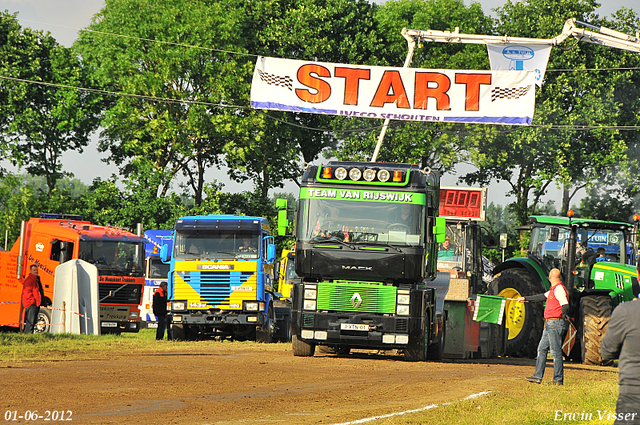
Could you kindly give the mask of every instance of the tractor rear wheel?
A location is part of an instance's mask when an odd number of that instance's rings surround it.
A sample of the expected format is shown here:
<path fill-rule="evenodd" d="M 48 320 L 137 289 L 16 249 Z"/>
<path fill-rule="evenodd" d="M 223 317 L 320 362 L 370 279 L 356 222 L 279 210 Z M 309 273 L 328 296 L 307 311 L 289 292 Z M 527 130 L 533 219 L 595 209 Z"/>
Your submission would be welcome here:
<path fill-rule="evenodd" d="M 583 364 L 594 365 L 606 365 L 611 363 L 611 361 L 604 361 L 601 356 L 600 345 L 606 331 L 612 311 L 611 298 L 608 296 L 586 296 L 580 300 L 580 308 L 581 330 L 578 334 L 581 344 L 581 356 Z"/>
<path fill-rule="evenodd" d="M 488 294 L 501 296 L 507 298 L 504 315 L 505 325 L 508 335 L 505 352 L 507 356 L 517 357 L 536 358 L 537 348 L 544 326 L 543 303 L 522 303 L 512 300 L 521 296 L 533 295 L 539 293 L 538 287 L 527 270 L 523 269 L 514 268 L 503 271 L 489 286 Z"/>

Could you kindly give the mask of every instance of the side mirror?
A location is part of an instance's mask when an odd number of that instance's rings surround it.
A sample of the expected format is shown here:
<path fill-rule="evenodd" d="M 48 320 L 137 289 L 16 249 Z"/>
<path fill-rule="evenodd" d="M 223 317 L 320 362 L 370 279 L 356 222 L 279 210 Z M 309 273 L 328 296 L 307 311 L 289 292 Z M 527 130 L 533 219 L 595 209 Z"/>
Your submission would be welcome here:
<path fill-rule="evenodd" d="M 559 240 L 559 228 L 557 227 L 552 227 L 551 226 L 550 231 L 548 238 L 549 241 L 553 241 L 555 242 Z"/>
<path fill-rule="evenodd" d="M 267 251 L 266 262 L 270 264 L 274 262 L 275 261 L 276 253 L 276 248 L 275 244 L 270 243 L 267 247 Z"/>
<path fill-rule="evenodd" d="M 163 244 L 160 250 L 160 258 L 163 263 L 167 264 L 169 261 L 169 248 L 167 244 Z"/>
<path fill-rule="evenodd" d="M 287 232 L 289 225 L 289 221 L 287 217 L 288 200 L 286 199 L 280 198 L 276 200 L 276 206 L 278 210 L 277 221 L 277 232 L 279 236 L 285 236 Z"/>
<path fill-rule="evenodd" d="M 507 248 L 508 240 L 508 234 L 506 233 L 501 233 L 500 235 L 500 239 L 499 246 L 501 249 L 505 249 Z"/>
<path fill-rule="evenodd" d="M 438 243 L 442 243 L 445 241 L 446 225 L 446 219 L 443 217 L 436 217 L 436 224 L 434 227 L 433 231 L 436 238 L 436 242 Z"/>

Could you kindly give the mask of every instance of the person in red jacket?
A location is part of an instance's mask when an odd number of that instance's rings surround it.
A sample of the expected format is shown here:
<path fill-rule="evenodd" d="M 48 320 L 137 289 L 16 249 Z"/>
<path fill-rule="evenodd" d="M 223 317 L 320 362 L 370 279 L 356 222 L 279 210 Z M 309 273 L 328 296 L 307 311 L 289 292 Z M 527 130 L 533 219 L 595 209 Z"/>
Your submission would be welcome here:
<path fill-rule="evenodd" d="M 563 385 L 564 374 L 563 371 L 563 360 L 562 343 L 568 328 L 568 315 L 569 311 L 568 292 L 562 283 L 560 270 L 555 268 L 549 272 L 550 289 L 546 293 L 517 298 L 519 302 L 527 301 L 532 302 L 537 302 L 546 301 L 544 313 L 545 322 L 543 332 L 538 346 L 537 353 L 536 367 L 533 375 L 525 378 L 530 382 L 541 384 L 545 370 L 547 354 L 550 350 L 553 358 L 554 371 L 553 380 L 553 384 L 558 385 Z"/>
<path fill-rule="evenodd" d="M 38 266 L 33 263 L 30 267 L 30 274 L 23 280 L 22 303 L 25 312 L 24 333 L 33 333 L 40 307 L 41 301 L 41 295 L 38 280 Z"/>

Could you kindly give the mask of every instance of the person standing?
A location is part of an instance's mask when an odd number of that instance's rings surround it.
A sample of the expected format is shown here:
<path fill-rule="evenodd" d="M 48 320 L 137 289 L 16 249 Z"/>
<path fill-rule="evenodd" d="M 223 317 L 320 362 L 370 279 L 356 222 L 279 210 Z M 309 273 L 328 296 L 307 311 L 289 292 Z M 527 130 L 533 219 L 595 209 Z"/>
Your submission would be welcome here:
<path fill-rule="evenodd" d="M 553 358 L 554 373 L 553 376 L 553 384 L 558 385 L 563 385 L 564 380 L 562 342 L 568 328 L 568 315 L 569 311 L 568 296 L 568 292 L 562 283 L 560 270 L 555 268 L 550 271 L 548 278 L 551 284 L 550 290 L 545 293 L 517 298 L 519 302 L 529 301 L 530 302 L 539 302 L 547 300 L 544 312 L 545 323 L 543 332 L 538 347 L 535 371 L 533 375 L 525 378 L 530 382 L 540 384 L 545 371 L 547 354 L 550 350 Z"/>
<path fill-rule="evenodd" d="M 164 337 L 164 333 L 166 328 L 167 322 L 167 282 L 161 282 L 159 288 L 154 292 L 153 299 L 153 312 L 156 317 L 157 325 L 156 340 L 162 340 Z"/>
<path fill-rule="evenodd" d="M 41 294 L 38 279 L 38 267 L 35 263 L 30 266 L 30 274 L 23 280 L 22 300 L 22 304 L 25 311 L 24 329 L 24 333 L 33 333 L 40 307 L 41 301 Z"/>
<path fill-rule="evenodd" d="M 640 369 L 640 302 L 636 297 L 634 300 L 622 303 L 613 310 L 605 335 L 601 343 L 601 355 L 604 360 L 619 359 L 619 396 L 617 400 L 615 425 L 628 424 L 640 424 L 640 373 L 637 373 Z M 640 288 L 634 286 L 634 294 L 637 298 Z M 639 261 L 637 273 L 640 279 L 640 263 Z"/>

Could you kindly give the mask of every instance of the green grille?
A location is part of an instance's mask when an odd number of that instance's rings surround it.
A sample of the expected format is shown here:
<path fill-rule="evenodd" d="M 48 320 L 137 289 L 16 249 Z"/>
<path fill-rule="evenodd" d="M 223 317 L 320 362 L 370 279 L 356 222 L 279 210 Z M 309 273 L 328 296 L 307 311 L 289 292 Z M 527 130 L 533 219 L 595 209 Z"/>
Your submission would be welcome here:
<path fill-rule="evenodd" d="M 367 313 L 384 313 L 395 314 L 396 306 L 396 287 L 377 283 L 353 282 L 338 281 L 334 282 L 323 282 L 318 284 L 317 295 L 317 310 L 340 311 L 358 312 Z M 357 299 L 353 303 L 354 294 L 358 294 L 361 301 L 360 306 L 354 307 L 354 303 Z"/>

